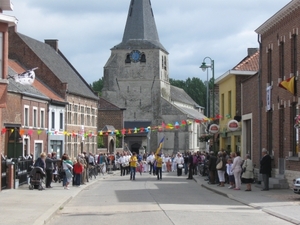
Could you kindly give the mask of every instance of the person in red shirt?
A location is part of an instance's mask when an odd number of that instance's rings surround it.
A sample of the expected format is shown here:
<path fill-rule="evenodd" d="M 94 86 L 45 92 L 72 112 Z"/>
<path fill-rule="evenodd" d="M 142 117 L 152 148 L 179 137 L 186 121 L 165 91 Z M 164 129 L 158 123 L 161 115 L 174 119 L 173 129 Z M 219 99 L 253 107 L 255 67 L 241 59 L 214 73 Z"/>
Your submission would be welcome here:
<path fill-rule="evenodd" d="M 79 160 L 75 162 L 74 163 L 73 167 L 74 177 L 74 185 L 80 187 L 81 181 L 81 175 L 83 171 L 83 167 L 84 168 L 82 164 L 81 164 Z"/>

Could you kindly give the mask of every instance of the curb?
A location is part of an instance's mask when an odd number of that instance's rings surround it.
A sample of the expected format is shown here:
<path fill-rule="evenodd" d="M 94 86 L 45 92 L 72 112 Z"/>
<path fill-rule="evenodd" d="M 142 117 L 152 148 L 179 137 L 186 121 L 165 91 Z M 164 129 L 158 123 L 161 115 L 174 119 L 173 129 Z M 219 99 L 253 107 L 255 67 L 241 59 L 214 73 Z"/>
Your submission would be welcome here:
<path fill-rule="evenodd" d="M 246 201 L 236 197 L 230 194 L 227 194 L 223 192 L 210 187 L 210 186 L 203 184 L 202 184 L 196 180 L 198 179 L 193 178 L 195 181 L 196 182 L 200 184 L 201 186 L 202 187 L 215 193 L 223 196 L 233 200 L 240 203 L 248 206 L 258 210 L 262 210 L 264 212 L 281 219 L 294 224 L 299 225 L 300 225 L 300 221 L 297 220 L 286 216 L 273 211 L 269 209 L 266 209 L 256 204 L 250 203 Z"/>

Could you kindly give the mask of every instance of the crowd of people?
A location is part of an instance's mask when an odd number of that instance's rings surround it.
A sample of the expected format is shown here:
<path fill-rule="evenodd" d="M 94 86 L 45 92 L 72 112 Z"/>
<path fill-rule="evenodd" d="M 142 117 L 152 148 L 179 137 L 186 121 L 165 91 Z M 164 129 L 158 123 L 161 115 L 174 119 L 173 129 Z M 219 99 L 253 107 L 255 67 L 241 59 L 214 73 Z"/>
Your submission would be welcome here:
<path fill-rule="evenodd" d="M 216 157 L 213 151 L 209 153 L 206 158 L 208 170 L 209 171 L 207 180 L 209 184 L 216 184 L 221 187 L 225 187 L 225 183 L 229 184 L 228 188 L 235 190 L 241 190 L 241 183 L 247 184 L 245 191 L 251 191 L 251 185 L 254 181 L 254 166 L 249 154 L 245 155 L 244 159 L 242 159 L 239 152 L 232 152 L 228 154 L 224 151 L 219 151 Z M 263 187 L 262 191 L 266 191 L 269 190 L 269 185 L 268 181 L 271 174 L 271 168 L 272 170 L 271 161 L 271 157 L 267 153 L 267 149 L 262 149 L 262 154 L 263 156 L 260 162 L 260 173 L 262 174 L 264 187 Z"/>
<path fill-rule="evenodd" d="M 157 176 L 157 180 L 162 180 L 162 172 L 172 172 L 176 171 L 177 176 L 182 176 L 184 170 L 184 174 L 188 176 L 186 179 L 193 179 L 193 175 L 207 175 L 208 184 L 216 184 L 221 187 L 224 187 L 226 183 L 229 184 L 228 188 L 236 190 L 241 190 L 241 183 L 246 184 L 246 191 L 251 191 L 251 184 L 254 180 L 254 166 L 248 154 L 242 159 L 239 152 L 232 152 L 228 154 L 224 151 L 220 151 L 215 155 L 213 151 L 209 153 L 203 152 L 188 152 L 171 155 L 161 153 L 157 154 L 152 153 L 138 154 L 134 152 L 125 151 L 121 153 L 111 154 L 101 153 L 97 155 L 90 153 L 83 152 L 83 154 L 79 154 L 74 160 L 70 160 L 68 155 L 64 154 L 61 159 L 57 159 L 55 151 L 47 154 L 41 153 L 40 157 L 36 160 L 34 165 L 43 168 L 46 173 L 46 188 L 51 188 L 51 182 L 56 181 L 58 176 L 62 181 L 64 189 L 69 189 L 70 183 L 79 187 L 89 181 L 92 176 L 97 176 L 99 172 L 105 173 L 109 165 L 112 170 L 120 170 L 120 176 L 130 175 L 130 180 L 136 180 L 136 173 L 148 173 Z M 271 171 L 271 159 L 266 150 L 262 149 L 263 156 L 261 160 L 260 171 L 262 173 L 264 186 L 263 190 L 269 190 L 268 181 Z"/>

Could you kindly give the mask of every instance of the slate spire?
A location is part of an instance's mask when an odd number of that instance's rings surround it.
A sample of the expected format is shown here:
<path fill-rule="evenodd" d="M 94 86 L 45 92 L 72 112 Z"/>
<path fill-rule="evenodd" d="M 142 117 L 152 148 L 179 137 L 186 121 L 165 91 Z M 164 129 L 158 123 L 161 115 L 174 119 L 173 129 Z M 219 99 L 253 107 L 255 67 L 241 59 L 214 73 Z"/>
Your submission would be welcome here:
<path fill-rule="evenodd" d="M 159 48 L 166 51 L 160 42 L 157 30 L 153 12 L 151 5 L 151 0 L 131 0 L 129 8 L 127 20 L 124 32 L 122 42 L 114 48 L 132 48 L 130 47 L 137 48 Z"/>

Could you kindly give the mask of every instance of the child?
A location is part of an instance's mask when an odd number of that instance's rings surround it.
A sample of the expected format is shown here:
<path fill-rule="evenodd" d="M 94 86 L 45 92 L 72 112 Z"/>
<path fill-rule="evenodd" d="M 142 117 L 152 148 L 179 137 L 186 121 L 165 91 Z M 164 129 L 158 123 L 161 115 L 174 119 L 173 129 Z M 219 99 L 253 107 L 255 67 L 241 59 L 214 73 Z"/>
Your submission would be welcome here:
<path fill-rule="evenodd" d="M 228 175 L 229 181 L 230 186 L 227 188 L 232 189 L 236 186 L 235 185 L 234 181 L 235 181 L 233 173 L 231 170 L 232 168 L 232 162 L 233 162 L 231 158 L 228 158 L 226 166 L 226 171 Z"/>
<path fill-rule="evenodd" d="M 141 159 L 138 163 L 138 170 L 140 173 L 141 176 L 142 174 L 142 173 L 144 170 L 144 165 L 142 160 Z"/>

